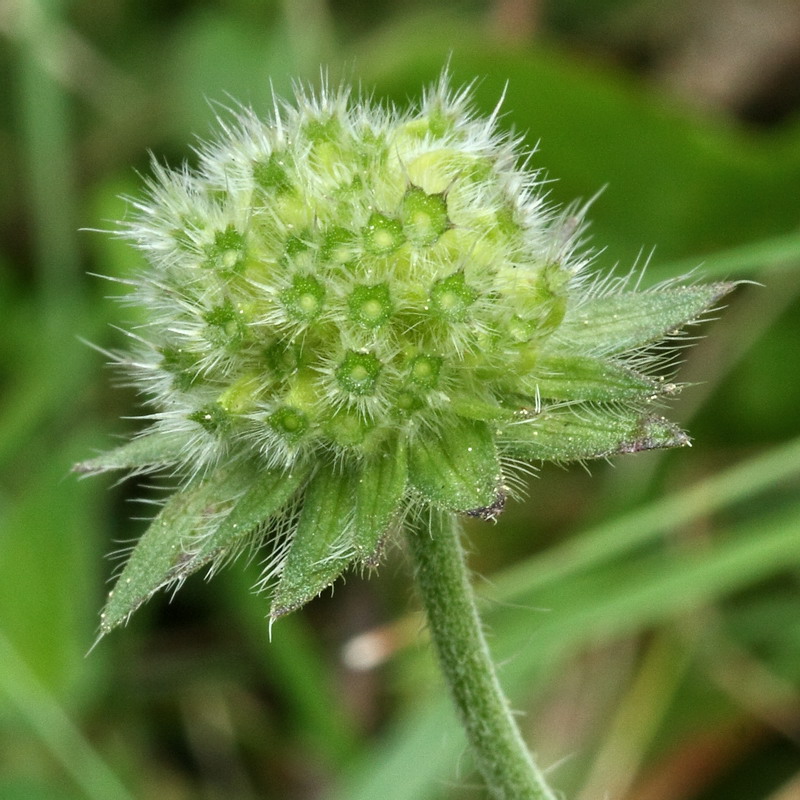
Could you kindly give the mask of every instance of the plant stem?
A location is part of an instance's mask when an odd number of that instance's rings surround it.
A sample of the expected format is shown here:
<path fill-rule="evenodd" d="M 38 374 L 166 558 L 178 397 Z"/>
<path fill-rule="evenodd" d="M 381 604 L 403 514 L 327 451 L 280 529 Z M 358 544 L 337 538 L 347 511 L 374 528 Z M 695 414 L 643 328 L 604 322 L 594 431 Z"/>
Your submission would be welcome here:
<path fill-rule="evenodd" d="M 467 734 L 476 762 L 493 798 L 497 800 L 555 800 L 556 796 L 535 764 L 522 738 L 499 682 L 480 623 L 460 540 L 460 524 L 452 513 L 430 511 L 430 518 L 423 515 L 409 531 L 409 539 L 416 566 L 416 576 L 442 669 Z"/>

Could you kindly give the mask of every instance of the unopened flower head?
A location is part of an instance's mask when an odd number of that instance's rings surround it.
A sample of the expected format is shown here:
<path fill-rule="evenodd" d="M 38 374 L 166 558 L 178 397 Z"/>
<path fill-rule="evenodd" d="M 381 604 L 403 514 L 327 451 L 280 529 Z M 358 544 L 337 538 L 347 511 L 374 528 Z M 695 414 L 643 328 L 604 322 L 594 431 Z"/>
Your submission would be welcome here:
<path fill-rule="evenodd" d="M 307 602 L 352 563 L 374 564 L 386 536 L 412 507 L 425 505 L 491 519 L 502 510 L 516 464 L 533 460 L 573 461 L 687 443 L 686 436 L 656 413 L 654 403 L 677 388 L 651 373 L 665 353 L 652 347 L 701 316 L 730 286 L 672 285 L 644 292 L 628 291 L 624 283 L 586 278 L 580 214 L 551 209 L 518 141 L 498 130 L 496 114 L 482 119 L 471 111 L 468 91 L 453 92 L 443 78 L 412 111 L 400 112 L 339 90 L 297 91 L 294 103 L 279 103 L 266 121 L 245 110 L 222 126 L 219 141 L 201 147 L 196 169 L 155 166 L 148 193 L 122 231 L 147 258 L 148 268 L 134 278 L 132 301 L 146 309 L 147 321 L 131 332 L 136 351 L 118 359 L 151 403 L 150 425 L 139 437 L 115 451 L 78 466 L 82 470 L 170 468 L 183 482 L 136 548 L 107 607 L 102 627 L 109 630 L 158 588 L 179 582 L 204 564 L 218 565 L 246 547 L 265 543 L 272 549 L 263 581 L 274 586 L 272 615 L 277 616 Z"/>

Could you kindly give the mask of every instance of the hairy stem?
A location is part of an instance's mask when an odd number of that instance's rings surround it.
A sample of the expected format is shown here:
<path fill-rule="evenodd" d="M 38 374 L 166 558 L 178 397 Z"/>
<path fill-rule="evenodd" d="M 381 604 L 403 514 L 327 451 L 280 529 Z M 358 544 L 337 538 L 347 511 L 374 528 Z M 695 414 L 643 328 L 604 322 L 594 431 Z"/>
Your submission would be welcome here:
<path fill-rule="evenodd" d="M 430 518 L 423 516 L 409 531 L 409 539 L 416 566 L 417 580 L 442 669 L 467 734 L 476 762 L 493 798 L 500 800 L 555 800 L 556 796 L 533 761 L 510 711 L 508 703 L 499 683 L 481 626 L 477 611 L 460 540 L 460 526 L 454 514 L 431 511 Z"/>

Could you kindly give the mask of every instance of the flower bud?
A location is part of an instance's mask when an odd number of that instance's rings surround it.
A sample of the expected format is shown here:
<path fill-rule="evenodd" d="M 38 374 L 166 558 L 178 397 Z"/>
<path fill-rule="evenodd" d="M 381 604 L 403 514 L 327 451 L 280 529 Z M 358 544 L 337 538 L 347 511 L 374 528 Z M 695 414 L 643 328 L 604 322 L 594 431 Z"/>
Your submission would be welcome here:
<path fill-rule="evenodd" d="M 499 514 L 509 492 L 508 466 L 522 459 L 566 462 L 685 444 L 688 437 L 655 413 L 653 402 L 675 391 L 651 373 L 658 361 L 647 350 L 698 319 L 730 289 L 730 285 L 669 285 L 642 292 L 585 277 L 588 255 L 579 248 L 580 221 L 545 204 L 539 173 L 526 171 L 518 142 L 472 112 L 467 92 L 453 92 L 444 77 L 415 108 L 401 113 L 326 87 L 317 95 L 301 91 L 266 121 L 245 110 L 223 126 L 219 141 L 202 146 L 196 168 L 173 171 L 156 164 L 146 197 L 122 231 L 146 257 L 148 267 L 134 277 L 133 300 L 144 308 L 148 322 L 135 332 L 136 351 L 124 360 L 153 409 L 152 424 L 128 445 L 77 466 L 79 471 L 169 469 L 184 479 L 135 548 L 104 611 L 103 632 L 122 621 L 158 588 L 179 582 L 205 564 L 215 568 L 241 551 L 263 543 L 272 550 L 264 585 L 274 585 L 273 618 L 302 605 L 331 583 L 351 564 L 375 565 L 385 539 L 415 504 L 491 519 Z"/>

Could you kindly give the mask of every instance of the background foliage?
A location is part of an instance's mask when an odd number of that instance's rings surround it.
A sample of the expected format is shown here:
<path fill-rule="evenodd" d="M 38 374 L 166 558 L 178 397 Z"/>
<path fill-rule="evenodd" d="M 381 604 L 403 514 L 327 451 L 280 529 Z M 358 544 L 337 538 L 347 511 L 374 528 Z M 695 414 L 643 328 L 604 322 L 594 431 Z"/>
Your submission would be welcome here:
<path fill-rule="evenodd" d="M 800 190 L 800 13 L 790 0 L 658 4 L 649 0 L 401 2 L 397 0 L 185 0 L 169 3 L 128 0 L 6 0 L 0 7 L 0 409 L 0 797 L 15 800 L 90 798 L 396 800 L 482 798 L 414 610 L 404 553 L 393 549 L 376 580 L 353 578 L 267 634 L 265 600 L 249 593 L 258 565 L 238 565 L 206 584 L 195 578 L 172 603 L 159 597 L 89 654 L 111 566 L 102 556 L 140 533 L 151 508 L 128 502 L 151 493 L 132 482 L 77 481 L 69 466 L 131 430 L 135 396 L 111 385 L 101 356 L 79 339 L 107 348 L 122 344 L 122 311 L 105 297 L 120 290 L 86 273 L 124 276 L 138 256 L 112 237 L 78 229 L 107 228 L 126 211 L 119 194 L 135 194 L 150 151 L 174 164 L 192 156 L 189 143 L 211 132 L 214 110 L 240 100 L 267 112 L 271 89 L 287 94 L 294 76 L 315 80 L 321 67 L 401 104 L 437 75 L 448 57 L 457 83 L 476 78 L 476 104 L 488 113 L 506 89 L 504 122 L 541 144 L 532 164 L 547 168 L 553 201 L 587 199 L 606 186 L 590 213 L 599 269 L 649 260 L 647 284 L 697 268 L 704 277 L 747 279 L 707 337 L 687 352 L 680 378 L 692 383 L 675 407 L 697 442 L 693 451 L 632 456 L 585 470 L 544 467 L 530 485 L 529 500 L 511 507 L 496 526 L 476 522 L 469 530 L 490 639 L 528 739 L 567 798 L 631 800 L 790 800 L 800 794 L 800 494 L 800 358 Z"/>

